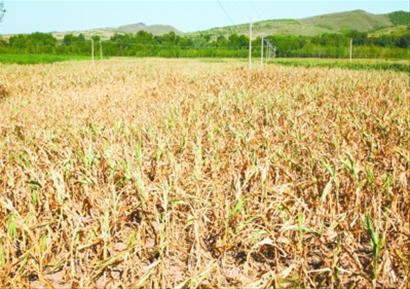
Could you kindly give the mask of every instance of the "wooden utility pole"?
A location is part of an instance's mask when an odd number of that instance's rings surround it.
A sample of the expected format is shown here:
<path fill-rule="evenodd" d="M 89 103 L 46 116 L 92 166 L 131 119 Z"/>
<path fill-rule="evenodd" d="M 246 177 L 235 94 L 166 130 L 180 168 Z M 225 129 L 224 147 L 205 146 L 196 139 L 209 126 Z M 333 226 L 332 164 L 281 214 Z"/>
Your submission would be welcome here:
<path fill-rule="evenodd" d="M 261 44 L 261 65 L 265 64 L 264 63 L 264 35 L 262 35 Z"/>
<path fill-rule="evenodd" d="M 352 61 L 353 53 L 352 55 L 353 51 L 353 40 L 351 37 L 350 42 L 350 62 L 352 62 Z"/>
<path fill-rule="evenodd" d="M 252 67 L 252 32 L 253 26 L 252 19 L 250 23 L 249 34 L 249 69 L 253 68 Z"/>
<path fill-rule="evenodd" d="M 102 61 L 103 57 L 103 51 L 101 38 L 99 42 L 100 48 L 100 58 Z"/>
<path fill-rule="evenodd" d="M 91 60 L 94 65 L 94 41 L 91 37 Z"/>

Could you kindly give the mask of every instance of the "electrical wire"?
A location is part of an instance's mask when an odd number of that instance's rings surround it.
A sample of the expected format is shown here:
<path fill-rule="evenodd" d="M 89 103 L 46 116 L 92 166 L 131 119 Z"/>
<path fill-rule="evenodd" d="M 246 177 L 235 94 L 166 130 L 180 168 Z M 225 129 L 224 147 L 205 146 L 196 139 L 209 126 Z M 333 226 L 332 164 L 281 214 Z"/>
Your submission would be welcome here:
<path fill-rule="evenodd" d="M 233 26 L 235 25 L 235 24 L 232 18 L 225 8 L 220 0 L 217 0 L 218 3 L 220 7 L 224 13 L 225 15 Z"/>

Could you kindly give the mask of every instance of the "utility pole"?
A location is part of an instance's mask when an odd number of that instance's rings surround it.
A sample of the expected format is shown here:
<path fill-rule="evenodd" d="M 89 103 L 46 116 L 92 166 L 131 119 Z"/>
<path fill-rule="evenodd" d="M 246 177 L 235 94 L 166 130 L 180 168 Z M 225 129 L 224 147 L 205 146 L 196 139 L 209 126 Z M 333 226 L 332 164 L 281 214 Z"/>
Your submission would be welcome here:
<path fill-rule="evenodd" d="M 251 19 L 249 33 L 249 69 L 253 68 L 252 67 L 252 34 L 253 30 L 252 32 L 253 26 L 252 28 L 253 24 Z"/>
<path fill-rule="evenodd" d="M 267 42 L 266 51 L 266 61 L 268 64 L 270 57 L 270 49 L 269 42 Z"/>
<path fill-rule="evenodd" d="M 261 46 L 261 65 L 265 64 L 264 63 L 264 36 L 262 33 Z"/>
<path fill-rule="evenodd" d="M 94 41 L 91 37 L 91 56 L 92 64 L 94 64 Z"/>
<path fill-rule="evenodd" d="M 265 61 L 268 62 L 272 57 L 272 53 L 275 53 L 275 48 L 272 46 L 270 41 L 268 40 L 266 40 L 266 52 Z"/>
<path fill-rule="evenodd" d="M 103 57 L 103 51 L 102 42 L 100 38 L 99 44 L 100 46 L 99 45 L 100 51 L 100 58 L 102 61 Z"/>
<path fill-rule="evenodd" d="M 353 54 L 352 56 L 353 50 L 353 38 L 351 38 L 350 41 L 350 62 L 352 62 L 352 58 Z"/>

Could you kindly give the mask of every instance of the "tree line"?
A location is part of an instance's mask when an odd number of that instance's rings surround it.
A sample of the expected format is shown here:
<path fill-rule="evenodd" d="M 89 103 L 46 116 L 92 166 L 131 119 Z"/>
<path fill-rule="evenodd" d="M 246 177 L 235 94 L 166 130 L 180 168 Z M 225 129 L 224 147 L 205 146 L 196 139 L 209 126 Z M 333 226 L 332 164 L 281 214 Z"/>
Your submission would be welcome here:
<path fill-rule="evenodd" d="M 105 56 L 132 56 L 143 57 L 147 56 L 170 57 L 247 57 L 249 46 L 249 37 L 242 35 L 233 34 L 228 37 L 220 36 L 212 36 L 204 34 L 193 36 L 184 36 L 178 35 L 173 32 L 159 36 L 143 31 L 133 34 L 116 34 L 106 40 L 101 40 L 99 36 L 94 36 L 87 38 L 82 34 L 77 35 L 69 34 L 65 35 L 63 39 L 58 39 L 48 33 L 36 33 L 12 36 L 7 39 L 0 38 L 0 53 L 39 54 L 74 55 L 90 55 L 91 38 L 94 42 L 98 54 L 100 40 Z M 266 36 L 265 40 L 276 47 L 276 55 L 280 57 L 307 57 L 344 58 L 349 55 L 349 49 L 350 39 L 353 39 L 355 57 L 362 58 L 408 58 L 410 46 L 410 32 L 400 36 L 388 35 L 376 37 L 371 37 L 366 33 L 351 31 L 341 34 L 324 34 L 317 36 Z M 261 52 L 261 38 L 257 37 L 253 42 L 252 55 L 259 56 Z"/>

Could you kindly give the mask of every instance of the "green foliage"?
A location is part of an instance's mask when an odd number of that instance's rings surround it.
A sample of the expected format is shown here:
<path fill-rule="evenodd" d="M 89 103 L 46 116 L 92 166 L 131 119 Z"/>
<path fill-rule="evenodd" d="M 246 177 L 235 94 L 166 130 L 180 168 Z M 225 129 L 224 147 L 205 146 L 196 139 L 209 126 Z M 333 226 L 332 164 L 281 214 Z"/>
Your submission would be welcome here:
<path fill-rule="evenodd" d="M 29 35 L 23 35 L 23 34 L 11 36 L 8 41 L 8 45 L 10 48 L 23 50 L 27 53 L 54 53 L 55 51 L 54 49 L 57 43 L 57 39 L 55 39 L 51 34 L 45 33 L 41 33 L 37 32 Z"/>
<path fill-rule="evenodd" d="M 312 37 L 294 36 L 270 36 L 265 38 L 277 46 L 277 55 L 280 57 L 313 57 L 336 58 L 347 58 L 349 54 L 350 39 L 353 39 L 354 49 L 354 54 L 356 58 L 397 58 L 408 59 L 408 48 L 410 48 L 410 31 L 408 34 L 399 36 L 390 35 L 384 35 L 380 37 L 370 37 L 365 33 L 354 31 L 348 31 L 344 34 L 323 34 L 319 36 Z"/>
<path fill-rule="evenodd" d="M 177 58 L 181 57 L 234 58 L 244 58 L 248 56 L 249 38 L 243 35 L 232 34 L 228 37 L 220 36 L 215 38 L 206 33 L 193 36 L 180 36 L 173 32 L 159 36 L 147 32 L 141 31 L 135 34 L 116 34 L 108 40 L 102 41 L 98 36 L 92 36 L 92 41 L 81 34 L 77 35 L 67 34 L 60 42 L 50 34 L 36 33 L 28 35 L 20 35 L 12 36 L 8 40 L 0 39 L 0 63 L 17 63 L 24 64 L 47 63 L 75 59 L 89 58 L 92 42 L 94 40 L 96 57 L 98 57 L 99 44 L 101 40 L 103 46 L 104 56 L 164 57 Z M 367 33 L 347 30 L 343 34 L 327 33 L 316 36 L 266 36 L 266 40 L 275 45 L 277 49 L 277 57 L 309 57 L 332 58 L 347 58 L 349 54 L 350 39 L 353 39 L 354 47 L 354 54 L 356 58 L 398 58 L 407 59 L 410 46 L 410 32 L 404 35 L 383 35 L 379 37 L 369 37 Z M 261 38 L 254 39 L 252 53 L 255 57 L 259 57 L 261 52 Z"/>
<path fill-rule="evenodd" d="M 389 14 L 390 21 L 395 25 L 410 25 L 410 12 L 401 11 L 397 11 Z"/>
<path fill-rule="evenodd" d="M 369 235 L 370 239 L 370 243 L 372 251 L 373 259 L 373 271 L 374 279 L 377 279 L 380 260 L 382 251 L 384 247 L 385 243 L 384 238 L 381 237 L 378 232 L 374 227 L 372 219 L 370 215 L 366 213 L 365 221 L 365 225 Z"/>

